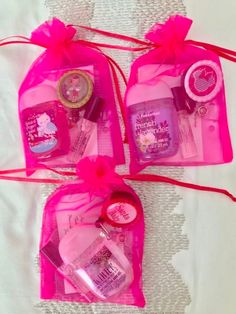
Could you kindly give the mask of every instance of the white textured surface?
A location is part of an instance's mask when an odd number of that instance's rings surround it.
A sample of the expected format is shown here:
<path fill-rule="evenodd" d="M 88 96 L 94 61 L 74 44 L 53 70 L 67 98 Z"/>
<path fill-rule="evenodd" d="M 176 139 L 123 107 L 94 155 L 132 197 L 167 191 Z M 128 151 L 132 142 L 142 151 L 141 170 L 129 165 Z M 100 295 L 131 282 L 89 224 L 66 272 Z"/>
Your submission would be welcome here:
<path fill-rule="evenodd" d="M 236 314 L 236 308 L 235 290 L 236 274 L 235 270 L 236 258 L 236 205 L 223 197 L 215 195 L 211 195 L 203 193 L 189 193 L 183 190 L 185 203 L 184 209 L 186 220 L 184 231 L 187 231 L 190 243 L 189 251 L 180 255 L 178 262 L 179 267 L 184 271 L 184 277 L 189 286 L 192 297 L 192 302 L 186 310 L 187 313 L 206 314 Z M 236 9 L 236 2 L 233 0 L 200 0 L 196 1 L 192 0 L 184 1 L 189 16 L 194 19 L 194 25 L 191 33 L 191 37 L 197 40 L 204 41 L 236 50 L 236 33 L 235 35 L 236 23 L 235 15 Z M 193 180 L 208 185 L 213 185 L 223 187 L 235 193 L 236 193 L 236 186 L 235 157 L 233 163 L 215 167 L 200 168 L 196 171 L 194 177 L 191 170 L 185 172 L 189 180 Z M 236 154 L 236 108 L 235 104 L 236 94 L 235 84 L 236 70 L 236 65 L 228 61 L 222 60 L 224 72 L 228 114 L 231 133 L 234 151 Z"/>
<path fill-rule="evenodd" d="M 39 203 L 40 195 L 40 185 L 35 185 L 0 181 L 0 277 L 0 314 L 33 314 L 41 312 L 34 310 L 34 306 L 38 299 L 38 293 L 39 283 L 35 257 L 37 253 L 39 237 L 41 214 L 41 207 Z M 0 121 L 0 169 L 4 169 L 24 166 L 23 152 L 18 121 L 17 96 L 17 92 L 19 84 L 26 72 L 29 65 L 40 52 L 41 50 L 33 47 L 20 45 L 16 46 L 0 47 Z M 48 12 L 43 4 L 40 0 L 22 0 L 19 2 L 15 0 L 1 0 L 0 9 L 0 38 L 15 34 L 29 34 L 30 30 L 47 18 Z"/>

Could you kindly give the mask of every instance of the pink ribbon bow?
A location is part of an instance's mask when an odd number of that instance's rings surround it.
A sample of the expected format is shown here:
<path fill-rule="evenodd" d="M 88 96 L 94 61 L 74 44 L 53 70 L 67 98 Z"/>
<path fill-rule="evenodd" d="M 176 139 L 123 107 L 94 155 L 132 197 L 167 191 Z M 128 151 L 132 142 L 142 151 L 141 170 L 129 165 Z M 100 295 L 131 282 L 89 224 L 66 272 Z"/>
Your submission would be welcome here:
<path fill-rule="evenodd" d="M 109 157 L 105 156 L 97 156 L 95 157 L 87 157 L 81 160 L 77 165 L 76 171 L 78 176 L 83 182 L 84 187 L 89 191 L 91 195 L 101 196 L 105 196 L 111 191 L 112 187 L 123 184 L 123 178 L 115 172 L 115 165 L 113 159 Z"/>

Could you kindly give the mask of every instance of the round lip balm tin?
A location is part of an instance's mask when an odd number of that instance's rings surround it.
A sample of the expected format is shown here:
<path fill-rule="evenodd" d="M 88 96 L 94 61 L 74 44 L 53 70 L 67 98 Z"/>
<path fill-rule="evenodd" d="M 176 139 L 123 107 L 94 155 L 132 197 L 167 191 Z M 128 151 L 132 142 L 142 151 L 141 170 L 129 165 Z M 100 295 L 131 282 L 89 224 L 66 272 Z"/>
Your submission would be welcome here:
<path fill-rule="evenodd" d="M 106 222 L 111 225 L 115 227 L 124 227 L 132 225 L 138 221 L 140 217 L 141 210 L 138 204 L 132 194 L 125 192 L 119 191 L 121 192 L 114 192 L 111 197 L 104 205 L 102 211 L 101 218 Z"/>
<path fill-rule="evenodd" d="M 79 70 L 72 70 L 64 73 L 59 80 L 57 87 L 58 96 L 63 105 L 70 108 L 79 108 L 86 104 L 90 99 L 92 95 L 93 91 L 93 83 L 91 78 L 85 71 Z"/>
<path fill-rule="evenodd" d="M 186 92 L 191 99 L 198 102 L 207 102 L 213 99 L 217 95 L 221 88 L 223 79 L 222 76 L 222 72 L 218 64 L 210 60 L 201 60 L 191 65 L 187 71 L 184 80 L 184 85 Z"/>

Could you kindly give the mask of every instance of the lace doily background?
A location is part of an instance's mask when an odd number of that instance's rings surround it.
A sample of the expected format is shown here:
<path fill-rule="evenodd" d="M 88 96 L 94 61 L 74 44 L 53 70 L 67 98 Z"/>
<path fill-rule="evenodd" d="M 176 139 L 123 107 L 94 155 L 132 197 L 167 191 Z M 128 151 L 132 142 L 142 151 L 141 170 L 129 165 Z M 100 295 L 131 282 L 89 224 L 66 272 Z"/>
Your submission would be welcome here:
<path fill-rule="evenodd" d="M 188 248 L 188 238 L 181 232 L 184 221 L 184 216 L 174 211 L 181 198 L 178 194 L 175 187 L 161 184 L 141 183 L 131 183 L 143 202 L 145 214 L 146 232 L 143 267 L 143 273 L 144 291 L 147 304 L 144 310 L 128 306 L 95 304 L 90 305 L 52 302 L 40 302 L 34 306 L 43 314 L 94 314 L 159 314 L 163 313 L 168 314 L 184 313 L 184 309 L 190 302 L 190 297 L 188 289 L 181 277 L 172 264 L 172 257 L 177 253 Z M 163 21 L 170 15 L 176 13 L 185 14 L 185 8 L 181 0 L 85 0 L 46 0 L 45 5 L 49 8 L 51 16 L 56 16 L 69 23 L 86 25 L 141 38 L 144 34 L 155 21 Z M 137 56 L 126 52 L 109 51 L 109 55 L 118 62 L 127 75 L 133 58 Z M 174 168 L 159 167 L 150 169 L 147 171 L 180 179 L 183 177 L 183 168 Z M 87 32 L 80 31 L 78 36 L 101 41 L 101 37 Z M 42 206 L 48 196 L 55 187 L 45 185 L 44 189 Z M 119 168 L 120 172 L 128 171 L 125 165 Z M 126 146 L 126 159 L 128 164 L 129 153 Z M 114 43 L 113 39 L 108 38 L 102 39 Z"/>

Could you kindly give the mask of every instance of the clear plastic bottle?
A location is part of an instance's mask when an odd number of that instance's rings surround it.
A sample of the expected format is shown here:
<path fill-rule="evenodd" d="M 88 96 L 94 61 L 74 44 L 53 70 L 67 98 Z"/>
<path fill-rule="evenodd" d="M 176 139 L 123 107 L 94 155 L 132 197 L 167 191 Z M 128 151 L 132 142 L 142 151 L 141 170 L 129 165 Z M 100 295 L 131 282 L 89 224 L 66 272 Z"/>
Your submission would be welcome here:
<path fill-rule="evenodd" d="M 64 263 L 70 265 L 73 269 L 74 274 L 93 295 L 102 300 L 107 299 L 120 293 L 129 286 L 133 279 L 132 268 L 130 263 L 124 254 L 114 241 L 109 238 L 101 229 L 96 227 L 93 225 L 89 225 L 85 226 L 79 226 L 72 228 L 60 242 L 59 249 L 60 254 Z"/>
<path fill-rule="evenodd" d="M 67 234 L 61 240 L 58 247 L 50 240 L 41 251 L 51 262 L 57 269 L 76 289 L 80 293 L 90 302 L 94 301 L 94 298 L 105 300 L 117 295 L 129 287 L 133 279 L 133 274 L 132 267 L 130 262 L 119 247 L 102 229 L 97 227 L 93 224 L 87 225 L 78 225 L 69 230 Z"/>

